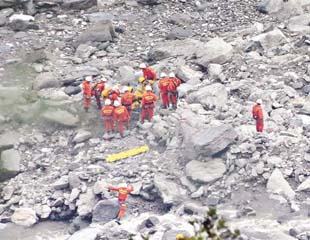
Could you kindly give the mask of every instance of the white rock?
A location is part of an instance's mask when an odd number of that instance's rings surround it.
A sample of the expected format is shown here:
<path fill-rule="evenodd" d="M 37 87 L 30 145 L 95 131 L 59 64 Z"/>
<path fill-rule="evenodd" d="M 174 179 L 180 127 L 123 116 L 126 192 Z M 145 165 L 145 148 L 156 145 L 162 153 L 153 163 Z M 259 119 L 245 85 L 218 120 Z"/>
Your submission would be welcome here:
<path fill-rule="evenodd" d="M 252 41 L 255 41 L 260 42 L 263 48 L 266 49 L 272 48 L 288 42 L 288 40 L 285 36 L 280 30 L 276 28 L 272 31 L 265 33 L 259 35 L 252 38 Z"/>
<path fill-rule="evenodd" d="M 19 225 L 27 227 L 30 227 L 36 223 L 37 223 L 38 219 L 34 210 L 30 208 L 16 208 L 11 218 L 11 221 L 16 224 Z"/>
<path fill-rule="evenodd" d="M 21 14 L 13 14 L 9 19 L 10 22 L 12 22 L 16 20 L 19 20 L 27 22 L 33 21 L 36 19 L 33 16 Z"/>
<path fill-rule="evenodd" d="M 299 185 L 296 191 L 310 191 L 310 177 L 308 177 L 304 182 Z"/>
<path fill-rule="evenodd" d="M 91 138 L 92 134 L 91 132 L 81 129 L 82 130 L 78 130 L 78 131 L 73 139 L 73 142 L 76 143 L 80 143 L 85 141 Z"/>
<path fill-rule="evenodd" d="M 283 194 L 290 199 L 294 198 L 295 197 L 295 193 L 287 181 L 286 181 L 281 172 L 279 169 L 275 169 L 268 180 L 267 185 L 267 189 L 270 191 L 274 193 Z"/>

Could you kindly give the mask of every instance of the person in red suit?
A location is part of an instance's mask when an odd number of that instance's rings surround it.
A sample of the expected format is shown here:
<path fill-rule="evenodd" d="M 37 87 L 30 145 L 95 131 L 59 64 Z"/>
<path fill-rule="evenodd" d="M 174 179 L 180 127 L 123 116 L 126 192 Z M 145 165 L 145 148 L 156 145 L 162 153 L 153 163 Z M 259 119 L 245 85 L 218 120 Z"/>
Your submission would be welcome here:
<path fill-rule="evenodd" d="M 160 91 L 160 93 L 162 100 L 162 107 L 165 109 L 169 107 L 169 103 L 168 90 L 167 88 L 170 80 L 169 79 L 165 73 L 161 73 L 160 77 L 161 77 L 158 83 L 158 87 Z"/>
<path fill-rule="evenodd" d="M 135 97 L 133 93 L 130 92 L 128 87 L 125 87 L 124 89 L 124 93 L 121 98 L 121 104 L 126 107 L 127 110 L 129 114 L 130 117 L 131 115 L 132 105 Z"/>
<path fill-rule="evenodd" d="M 90 106 L 91 100 L 92 92 L 90 84 L 92 80 L 92 78 L 91 76 L 87 76 L 83 82 L 82 85 L 83 96 L 84 102 L 84 108 L 85 112 L 88 112 Z"/>
<path fill-rule="evenodd" d="M 142 71 L 143 72 L 143 76 L 145 79 L 146 80 L 151 80 L 155 81 L 157 78 L 157 76 L 154 70 L 150 67 L 146 66 L 146 64 L 145 63 L 141 63 L 139 66 L 139 67 Z"/>
<path fill-rule="evenodd" d="M 95 96 L 96 102 L 98 109 L 101 109 L 102 108 L 101 101 L 101 96 L 102 92 L 105 88 L 106 79 L 104 78 L 102 78 L 93 86 L 92 91 L 92 95 Z"/>
<path fill-rule="evenodd" d="M 141 101 L 142 106 L 141 119 L 141 123 L 143 124 L 146 117 L 148 114 L 148 118 L 150 122 L 151 121 L 153 117 L 154 111 L 154 104 L 158 99 L 157 95 L 155 95 L 152 91 L 152 87 L 148 85 L 147 87 L 146 85 L 146 93 L 143 94 L 142 99 L 142 103 Z"/>
<path fill-rule="evenodd" d="M 259 98 L 254 106 L 253 105 L 252 111 L 252 115 L 253 117 L 256 121 L 256 128 L 257 132 L 263 132 L 264 124 L 264 120 L 263 111 L 261 106 L 262 104 L 262 100 L 260 99 Z"/>
<path fill-rule="evenodd" d="M 169 96 L 169 100 L 172 105 L 172 108 L 175 109 L 177 108 L 178 96 L 178 88 L 181 84 L 181 80 L 180 79 L 176 77 L 174 73 L 170 73 L 169 76 L 169 83 L 167 87 L 168 92 Z"/>
<path fill-rule="evenodd" d="M 106 99 L 105 102 L 105 106 L 102 108 L 101 112 L 101 116 L 103 117 L 105 125 L 105 129 L 106 133 L 113 133 L 114 127 L 114 107 L 113 107 L 110 99 Z"/>
<path fill-rule="evenodd" d="M 118 125 L 118 129 L 121 136 L 123 136 L 124 132 L 124 124 L 127 128 L 128 129 L 129 127 L 129 123 L 130 117 L 128 112 L 125 106 L 122 106 L 120 102 L 118 101 L 114 101 L 114 108 L 115 106 L 114 113 L 114 120 Z"/>

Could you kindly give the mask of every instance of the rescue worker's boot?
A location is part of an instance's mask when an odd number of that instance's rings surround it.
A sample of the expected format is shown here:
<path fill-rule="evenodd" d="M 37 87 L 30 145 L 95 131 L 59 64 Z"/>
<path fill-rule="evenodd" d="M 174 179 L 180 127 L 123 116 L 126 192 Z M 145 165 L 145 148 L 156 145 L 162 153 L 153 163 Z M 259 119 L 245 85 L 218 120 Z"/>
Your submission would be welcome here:
<path fill-rule="evenodd" d="M 118 218 L 114 221 L 119 225 L 121 225 L 120 219 Z"/>

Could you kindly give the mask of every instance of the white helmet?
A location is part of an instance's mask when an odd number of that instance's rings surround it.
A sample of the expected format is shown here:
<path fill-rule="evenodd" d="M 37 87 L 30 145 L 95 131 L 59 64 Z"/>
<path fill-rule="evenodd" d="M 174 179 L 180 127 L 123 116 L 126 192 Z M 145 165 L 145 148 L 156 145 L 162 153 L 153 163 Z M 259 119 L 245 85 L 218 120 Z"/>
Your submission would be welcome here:
<path fill-rule="evenodd" d="M 114 107 L 118 107 L 121 106 L 120 102 L 118 101 L 114 101 Z"/>
<path fill-rule="evenodd" d="M 103 77 L 100 79 L 100 81 L 105 82 L 107 82 L 107 79 Z"/>
<path fill-rule="evenodd" d="M 152 87 L 149 85 L 147 85 L 145 89 L 147 91 L 152 91 Z"/>
<path fill-rule="evenodd" d="M 260 105 L 262 104 L 262 99 L 257 99 L 256 103 Z"/>
<path fill-rule="evenodd" d="M 161 79 L 162 78 L 163 78 L 167 76 L 167 74 L 163 72 L 160 74 Z"/>
<path fill-rule="evenodd" d="M 129 87 L 127 86 L 126 85 L 123 89 L 123 92 L 125 92 L 129 91 Z"/>
<path fill-rule="evenodd" d="M 91 82 L 92 80 L 92 76 L 88 76 L 84 79 L 88 82 Z"/>
<path fill-rule="evenodd" d="M 140 69 L 142 69 L 146 68 L 146 64 L 145 63 L 141 63 L 139 66 Z"/>
<path fill-rule="evenodd" d="M 172 71 L 170 74 L 169 72 L 169 77 L 172 78 L 176 77 L 174 73 Z"/>
<path fill-rule="evenodd" d="M 111 105 L 111 100 L 110 99 L 106 99 L 105 101 L 105 105 Z"/>
<path fill-rule="evenodd" d="M 117 86 L 113 86 L 112 89 L 114 91 L 118 91 L 119 89 L 120 88 L 116 85 Z"/>
<path fill-rule="evenodd" d="M 118 188 L 127 188 L 128 187 L 127 183 L 120 183 L 118 186 Z"/>

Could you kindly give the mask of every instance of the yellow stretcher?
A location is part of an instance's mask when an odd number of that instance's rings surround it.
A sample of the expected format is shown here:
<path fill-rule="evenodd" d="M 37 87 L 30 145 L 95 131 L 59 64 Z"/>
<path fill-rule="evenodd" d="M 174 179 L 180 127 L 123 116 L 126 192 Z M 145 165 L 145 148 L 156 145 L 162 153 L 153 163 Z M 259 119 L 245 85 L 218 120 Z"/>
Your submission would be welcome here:
<path fill-rule="evenodd" d="M 106 159 L 106 161 L 110 163 L 113 162 L 123 159 L 133 156 L 149 151 L 149 147 L 146 145 L 144 146 L 143 146 L 136 148 L 125 151 L 118 153 L 109 155 Z"/>

